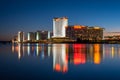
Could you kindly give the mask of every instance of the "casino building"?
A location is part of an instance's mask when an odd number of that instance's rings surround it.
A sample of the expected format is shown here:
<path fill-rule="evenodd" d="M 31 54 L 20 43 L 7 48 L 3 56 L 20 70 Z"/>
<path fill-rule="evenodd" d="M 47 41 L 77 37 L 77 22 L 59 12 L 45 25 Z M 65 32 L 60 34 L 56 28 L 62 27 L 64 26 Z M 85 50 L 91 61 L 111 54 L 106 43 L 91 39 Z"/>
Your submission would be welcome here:
<path fill-rule="evenodd" d="M 79 25 L 72 25 L 74 26 L 70 26 L 66 27 L 66 37 L 68 37 L 72 40 L 78 40 L 76 39 L 85 40 L 93 40 L 91 41 L 98 40 L 102 40 L 103 38 L 103 32 L 104 28 L 96 27 L 91 27 Z"/>
<path fill-rule="evenodd" d="M 69 26 L 68 25 L 68 18 L 64 17 L 60 18 L 54 18 L 53 21 L 53 38 L 57 38 L 66 37 L 66 32 L 65 27 Z"/>

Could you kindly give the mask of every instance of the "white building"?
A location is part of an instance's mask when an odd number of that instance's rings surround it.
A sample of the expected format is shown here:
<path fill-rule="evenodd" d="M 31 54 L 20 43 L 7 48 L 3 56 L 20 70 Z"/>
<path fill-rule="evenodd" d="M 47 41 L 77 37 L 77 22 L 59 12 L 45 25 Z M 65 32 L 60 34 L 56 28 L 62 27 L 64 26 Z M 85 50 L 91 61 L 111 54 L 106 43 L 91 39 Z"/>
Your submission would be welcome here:
<path fill-rule="evenodd" d="M 18 42 L 24 42 L 24 32 L 20 31 L 18 33 Z"/>
<path fill-rule="evenodd" d="M 37 31 L 36 34 L 36 40 L 40 40 L 40 31 Z"/>
<path fill-rule="evenodd" d="M 69 26 L 68 25 L 68 18 L 64 17 L 62 18 L 54 18 L 53 21 L 53 37 L 65 37 L 66 36 L 65 31 L 65 27 Z"/>
<path fill-rule="evenodd" d="M 30 41 L 34 41 L 35 39 L 35 33 L 33 32 L 28 32 L 27 39 Z"/>

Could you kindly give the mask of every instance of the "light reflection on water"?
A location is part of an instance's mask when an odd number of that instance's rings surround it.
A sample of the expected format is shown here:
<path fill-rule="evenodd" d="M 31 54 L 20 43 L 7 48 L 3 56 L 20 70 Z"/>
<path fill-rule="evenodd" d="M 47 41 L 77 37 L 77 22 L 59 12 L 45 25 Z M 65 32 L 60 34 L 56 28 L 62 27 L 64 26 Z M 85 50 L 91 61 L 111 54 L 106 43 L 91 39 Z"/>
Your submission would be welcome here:
<path fill-rule="evenodd" d="M 69 68 L 68 63 L 70 63 L 76 65 L 81 65 L 79 64 L 83 65 L 87 63 L 90 63 L 98 65 L 103 62 L 104 62 L 105 59 L 109 59 L 120 58 L 120 45 L 116 44 L 20 44 L 16 45 L 12 45 L 12 51 L 13 53 L 17 53 L 19 61 L 20 59 L 21 61 L 22 57 L 29 56 L 40 56 L 40 58 L 44 59 L 46 57 L 52 57 L 53 59 L 53 70 L 57 71 L 58 72 L 68 72 Z"/>

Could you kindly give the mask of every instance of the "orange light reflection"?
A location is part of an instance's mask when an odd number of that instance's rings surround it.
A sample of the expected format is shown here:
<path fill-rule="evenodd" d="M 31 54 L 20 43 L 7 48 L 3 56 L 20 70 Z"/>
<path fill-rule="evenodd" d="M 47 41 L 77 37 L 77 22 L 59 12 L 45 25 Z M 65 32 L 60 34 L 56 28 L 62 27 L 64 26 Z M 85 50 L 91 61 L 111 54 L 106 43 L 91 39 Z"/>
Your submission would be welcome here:
<path fill-rule="evenodd" d="M 100 53 L 100 44 L 94 44 L 94 63 L 96 64 L 100 64 L 101 60 Z"/>

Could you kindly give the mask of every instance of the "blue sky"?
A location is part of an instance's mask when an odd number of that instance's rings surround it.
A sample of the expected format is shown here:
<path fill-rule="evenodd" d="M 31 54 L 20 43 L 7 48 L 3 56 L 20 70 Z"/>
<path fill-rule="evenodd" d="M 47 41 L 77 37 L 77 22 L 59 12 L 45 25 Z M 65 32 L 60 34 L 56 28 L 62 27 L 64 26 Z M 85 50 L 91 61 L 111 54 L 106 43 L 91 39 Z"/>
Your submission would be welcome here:
<path fill-rule="evenodd" d="M 62 17 L 64 16 L 68 17 L 69 21 L 69 25 L 73 25 L 77 24 L 91 26 L 98 26 L 102 27 L 106 29 L 106 31 L 115 31 L 120 32 L 120 0 L 0 0 L 0 40 L 9 40 L 15 35 L 16 35 L 18 31 L 31 32 L 31 31 L 44 30 L 48 30 L 52 31 L 52 19 L 55 17 Z"/>

